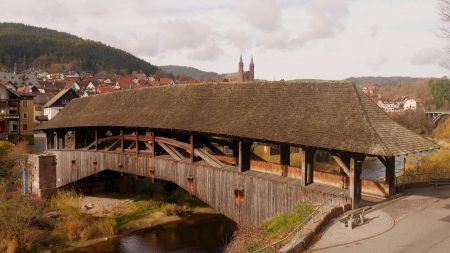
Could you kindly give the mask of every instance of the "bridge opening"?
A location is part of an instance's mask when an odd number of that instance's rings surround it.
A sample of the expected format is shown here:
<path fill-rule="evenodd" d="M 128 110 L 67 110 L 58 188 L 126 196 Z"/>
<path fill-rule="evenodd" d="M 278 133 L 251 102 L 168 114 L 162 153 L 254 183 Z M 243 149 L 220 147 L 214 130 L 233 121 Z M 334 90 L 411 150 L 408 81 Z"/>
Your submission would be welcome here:
<path fill-rule="evenodd" d="M 168 181 L 139 176 L 131 174 L 108 170 L 105 170 L 95 174 L 68 184 L 59 189 L 73 191 L 85 195 L 97 195 L 101 194 L 106 195 L 110 194 L 116 196 L 121 196 L 144 198 L 152 199 L 182 205 L 187 207 L 212 208 L 194 196 L 189 192 L 172 182 Z"/>

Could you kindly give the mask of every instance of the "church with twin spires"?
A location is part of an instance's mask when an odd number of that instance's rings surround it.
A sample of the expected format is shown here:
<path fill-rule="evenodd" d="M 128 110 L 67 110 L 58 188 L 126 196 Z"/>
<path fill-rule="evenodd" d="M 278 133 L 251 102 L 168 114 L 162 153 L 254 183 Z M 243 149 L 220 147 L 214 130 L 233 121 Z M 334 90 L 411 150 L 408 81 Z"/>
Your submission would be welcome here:
<path fill-rule="evenodd" d="M 241 54 L 239 63 L 238 68 L 238 72 L 229 73 L 223 75 L 223 78 L 228 81 L 235 82 L 248 82 L 253 81 L 255 80 L 254 69 L 254 64 L 253 57 L 252 55 L 249 67 L 249 71 L 244 71 L 244 64 L 242 58 L 242 54 Z"/>
<path fill-rule="evenodd" d="M 244 64 L 242 58 L 242 54 L 241 54 L 239 63 L 239 67 L 237 79 L 238 82 L 254 81 L 254 67 L 253 57 L 252 55 L 250 63 L 249 67 L 249 71 L 244 71 Z"/>

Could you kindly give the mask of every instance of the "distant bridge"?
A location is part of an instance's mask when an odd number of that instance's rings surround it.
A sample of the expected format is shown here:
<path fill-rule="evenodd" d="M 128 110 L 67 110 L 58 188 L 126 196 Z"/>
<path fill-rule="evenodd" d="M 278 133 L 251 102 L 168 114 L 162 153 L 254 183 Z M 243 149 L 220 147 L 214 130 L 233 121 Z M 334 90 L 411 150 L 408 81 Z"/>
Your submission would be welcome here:
<path fill-rule="evenodd" d="M 437 122 L 445 115 L 450 115 L 450 111 L 426 111 L 425 113 L 429 118 L 431 121 L 433 126 L 436 126 Z"/>

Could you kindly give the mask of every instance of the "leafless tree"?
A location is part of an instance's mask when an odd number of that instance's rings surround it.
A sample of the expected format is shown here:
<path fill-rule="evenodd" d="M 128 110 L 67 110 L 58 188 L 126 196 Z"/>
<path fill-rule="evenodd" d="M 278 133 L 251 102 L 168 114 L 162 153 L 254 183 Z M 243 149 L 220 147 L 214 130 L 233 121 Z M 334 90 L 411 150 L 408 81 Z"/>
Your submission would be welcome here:
<path fill-rule="evenodd" d="M 446 40 L 448 41 L 450 38 L 450 0 L 439 0 L 439 10 L 442 23 L 441 28 L 440 36 Z M 448 69 L 450 69 L 450 41 L 449 44 L 447 48 L 447 60 L 446 60 L 442 62 L 442 66 Z"/>

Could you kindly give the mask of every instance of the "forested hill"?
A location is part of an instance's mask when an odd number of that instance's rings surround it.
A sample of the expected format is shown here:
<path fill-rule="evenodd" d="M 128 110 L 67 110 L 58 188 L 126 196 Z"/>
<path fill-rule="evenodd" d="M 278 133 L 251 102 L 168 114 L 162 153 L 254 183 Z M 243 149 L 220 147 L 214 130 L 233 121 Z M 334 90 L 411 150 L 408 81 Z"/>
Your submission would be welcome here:
<path fill-rule="evenodd" d="M 352 77 L 345 79 L 351 81 L 357 85 L 366 85 L 370 84 L 385 85 L 396 85 L 402 83 L 411 83 L 422 80 L 428 80 L 424 78 L 405 77 L 399 76 L 388 77 L 372 76 L 368 76 L 366 77 Z"/>
<path fill-rule="evenodd" d="M 157 67 L 122 50 L 114 48 L 98 42 L 83 39 L 70 34 L 48 29 L 13 23 L 0 23 L 0 64 L 12 69 L 15 63 L 19 69 L 25 69 L 31 67 L 36 67 L 44 69 L 57 71 L 66 70 L 102 71 L 122 73 L 129 73 L 134 70 L 141 71 L 147 74 L 153 74 L 157 69 Z"/>
<path fill-rule="evenodd" d="M 170 73 L 176 76 L 178 75 L 182 75 L 190 77 L 196 80 L 209 80 L 218 79 L 222 76 L 217 73 L 213 72 L 208 72 L 197 69 L 192 67 L 184 66 L 166 65 L 168 66 L 160 66 L 160 67 L 164 72 L 169 73 Z"/>

